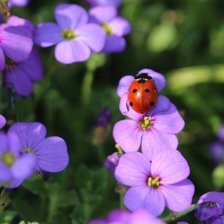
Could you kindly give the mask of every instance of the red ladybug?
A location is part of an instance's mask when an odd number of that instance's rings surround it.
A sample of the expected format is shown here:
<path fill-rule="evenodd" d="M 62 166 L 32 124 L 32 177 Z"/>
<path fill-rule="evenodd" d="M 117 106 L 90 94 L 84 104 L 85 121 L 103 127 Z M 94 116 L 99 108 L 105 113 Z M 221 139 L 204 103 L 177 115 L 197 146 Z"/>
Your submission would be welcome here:
<path fill-rule="evenodd" d="M 130 88 L 129 86 L 127 108 L 129 108 L 129 104 L 133 110 L 139 113 L 144 114 L 152 110 L 153 106 L 155 105 L 157 101 L 158 95 L 157 89 L 154 81 L 149 75 L 145 73 L 142 73 L 135 76 L 135 80 L 131 83 Z"/>

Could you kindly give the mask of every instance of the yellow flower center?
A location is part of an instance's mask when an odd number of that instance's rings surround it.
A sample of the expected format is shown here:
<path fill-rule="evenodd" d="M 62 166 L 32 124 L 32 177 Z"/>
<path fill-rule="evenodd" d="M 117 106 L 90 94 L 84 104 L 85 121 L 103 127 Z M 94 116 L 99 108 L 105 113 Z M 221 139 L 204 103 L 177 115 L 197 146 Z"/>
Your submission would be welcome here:
<path fill-rule="evenodd" d="M 34 151 L 30 148 L 24 148 L 23 151 L 24 153 L 28 153 Z"/>
<path fill-rule="evenodd" d="M 152 118 L 150 117 L 144 117 L 144 119 L 139 122 L 139 127 L 143 130 L 147 130 L 151 128 L 152 124 Z"/>
<path fill-rule="evenodd" d="M 160 178 L 158 177 L 149 177 L 147 181 L 147 185 L 155 189 L 159 188 L 160 184 Z"/>
<path fill-rule="evenodd" d="M 77 38 L 77 36 L 72 29 L 65 29 L 62 33 L 63 38 L 66 39 L 71 40 Z"/>
<path fill-rule="evenodd" d="M 3 154 L 1 158 L 2 162 L 7 166 L 10 167 L 14 164 L 16 160 L 14 155 L 10 152 L 7 152 L 3 153 Z"/>
<path fill-rule="evenodd" d="M 104 23 L 103 25 L 102 23 L 102 27 L 105 31 L 108 36 L 112 35 L 112 27 L 108 24 Z"/>

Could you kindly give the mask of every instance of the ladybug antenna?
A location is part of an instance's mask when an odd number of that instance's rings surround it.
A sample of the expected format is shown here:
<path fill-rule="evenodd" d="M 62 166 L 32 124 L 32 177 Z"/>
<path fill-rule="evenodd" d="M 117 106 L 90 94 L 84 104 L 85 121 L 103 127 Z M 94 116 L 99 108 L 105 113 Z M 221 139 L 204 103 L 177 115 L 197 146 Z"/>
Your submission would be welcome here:
<path fill-rule="evenodd" d="M 136 75 L 135 78 L 136 79 L 145 79 L 149 80 L 153 78 L 147 74 L 149 73 L 140 73 Z"/>

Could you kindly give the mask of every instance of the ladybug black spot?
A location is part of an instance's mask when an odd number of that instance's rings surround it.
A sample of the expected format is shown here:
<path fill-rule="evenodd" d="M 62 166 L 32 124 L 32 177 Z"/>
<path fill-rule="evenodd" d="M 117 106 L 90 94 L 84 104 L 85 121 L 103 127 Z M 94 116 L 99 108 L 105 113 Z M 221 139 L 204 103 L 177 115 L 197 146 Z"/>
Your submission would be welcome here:
<path fill-rule="evenodd" d="M 130 106 L 132 107 L 133 106 L 133 102 L 130 102 Z"/>
<path fill-rule="evenodd" d="M 145 89 L 145 92 L 148 93 L 151 91 L 149 89 Z"/>
<path fill-rule="evenodd" d="M 133 89 L 132 92 L 135 93 L 137 92 L 137 89 Z"/>
<path fill-rule="evenodd" d="M 155 104 L 152 100 L 152 102 L 150 102 L 150 106 L 153 106 Z"/>

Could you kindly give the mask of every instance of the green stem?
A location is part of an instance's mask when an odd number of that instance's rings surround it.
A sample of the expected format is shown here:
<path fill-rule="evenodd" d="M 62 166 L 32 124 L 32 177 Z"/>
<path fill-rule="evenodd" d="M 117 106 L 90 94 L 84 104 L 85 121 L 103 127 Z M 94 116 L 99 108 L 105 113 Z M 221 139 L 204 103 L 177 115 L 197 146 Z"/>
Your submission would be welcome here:
<path fill-rule="evenodd" d="M 166 222 L 174 221 L 175 220 L 193 211 L 196 207 L 196 205 L 192 204 L 190 207 L 182 212 L 178 213 L 171 212 L 167 217 L 162 218 L 162 220 L 164 220 Z"/>

